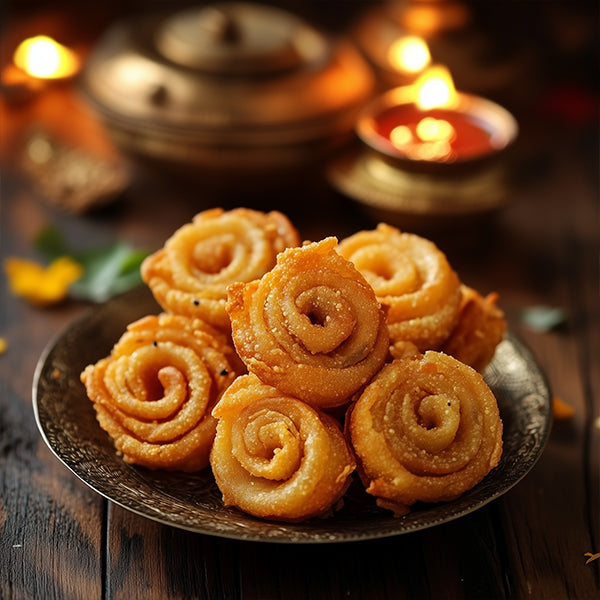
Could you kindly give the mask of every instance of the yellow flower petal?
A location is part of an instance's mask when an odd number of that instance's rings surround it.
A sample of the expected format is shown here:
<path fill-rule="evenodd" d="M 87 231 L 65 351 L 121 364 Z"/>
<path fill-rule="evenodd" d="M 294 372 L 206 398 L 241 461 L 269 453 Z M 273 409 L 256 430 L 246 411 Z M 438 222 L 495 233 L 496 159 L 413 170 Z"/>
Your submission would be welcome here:
<path fill-rule="evenodd" d="M 0 354 L 2 354 L 7 350 L 8 344 L 6 339 L 2 337 L 0 337 Z"/>
<path fill-rule="evenodd" d="M 69 257 L 64 256 L 55 260 L 46 268 L 33 261 L 12 257 L 5 260 L 4 265 L 9 281 L 9 286 L 12 293 L 27 300 L 36 305 L 47 305 L 56 303 L 64 299 L 68 292 L 69 286 L 83 274 L 83 267 Z"/>

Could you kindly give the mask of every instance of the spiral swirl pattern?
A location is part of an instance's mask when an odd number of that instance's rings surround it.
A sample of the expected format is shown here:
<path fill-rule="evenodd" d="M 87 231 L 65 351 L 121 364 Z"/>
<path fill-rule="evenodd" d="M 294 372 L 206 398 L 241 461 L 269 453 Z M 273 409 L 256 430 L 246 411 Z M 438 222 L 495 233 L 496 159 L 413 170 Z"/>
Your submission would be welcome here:
<path fill-rule="evenodd" d="M 255 282 L 230 286 L 227 308 L 232 324 L 232 336 L 238 353 L 250 371 L 256 374 L 261 380 L 314 406 L 329 407 L 342 405 L 377 372 L 385 360 L 388 348 L 388 336 L 384 312 L 369 285 L 351 263 L 335 252 L 336 238 L 327 238 L 322 241 L 287 250 L 279 255 L 276 267 Z"/>
<path fill-rule="evenodd" d="M 226 505 L 235 506 L 252 515 L 275 520 L 294 522 L 324 515 L 333 509 L 347 489 L 355 463 L 339 425 L 332 417 L 317 409 L 262 382 L 253 374 L 239 376 L 225 393 L 212 413 L 218 420 L 217 431 L 210 458 L 212 470 Z"/>
<path fill-rule="evenodd" d="M 347 432 L 359 463 L 359 471 L 368 492 L 376 497 L 380 505 L 402 515 L 417 501 L 434 502 L 453 500 L 478 483 L 499 462 L 502 451 L 502 425 L 495 397 L 479 373 L 450 356 L 429 350 L 424 355 L 396 360 L 385 366 L 356 402 L 348 415 Z"/>
<path fill-rule="evenodd" d="M 414 234 L 404 233 L 389 225 L 380 223 L 375 230 L 361 231 L 341 241 L 338 248 L 340 255 L 353 262 L 373 288 L 379 301 L 388 308 L 388 324 L 391 342 L 411 341 L 421 350 L 438 349 L 450 333 L 456 321 L 461 298 L 460 281 L 443 252 L 432 242 Z"/>
<path fill-rule="evenodd" d="M 181 316 L 163 314 L 147 316 L 131 324 L 114 346 L 110 355 L 87 367 L 81 374 L 81 379 L 94 406 L 99 424 L 111 437 L 125 461 L 155 469 L 195 471 L 206 468 L 217 422 L 209 413 L 236 375 L 228 358 L 233 352 L 222 339 L 204 330 L 201 322 Z"/>
<path fill-rule="evenodd" d="M 197 214 L 192 221 L 179 228 L 166 242 L 163 248 L 146 258 L 141 269 L 143 281 L 149 286 L 158 302 L 166 312 L 200 318 L 226 331 L 231 329 L 225 307 L 228 284 L 235 282 L 247 282 L 260 277 L 275 265 L 277 253 L 288 247 L 299 245 L 300 239 L 298 233 L 286 216 L 276 211 L 267 213 L 245 208 L 238 208 L 227 211 L 215 208 Z"/>

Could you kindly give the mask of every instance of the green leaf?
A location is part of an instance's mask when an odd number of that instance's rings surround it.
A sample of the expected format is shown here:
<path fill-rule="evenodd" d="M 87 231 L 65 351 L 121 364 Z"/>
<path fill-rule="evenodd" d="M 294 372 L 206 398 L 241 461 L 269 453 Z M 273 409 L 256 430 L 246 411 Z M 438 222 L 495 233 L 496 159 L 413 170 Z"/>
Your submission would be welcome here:
<path fill-rule="evenodd" d="M 62 233 L 53 225 L 48 225 L 39 232 L 33 242 L 34 248 L 50 261 L 62 256 L 69 256 L 81 265 L 84 269 L 84 275 L 69 288 L 69 295 L 74 298 L 96 302 L 103 302 L 116 294 L 124 292 L 142 283 L 140 267 L 148 252 L 132 248 L 120 240 L 102 247 L 80 250 L 71 249 Z"/>
<path fill-rule="evenodd" d="M 103 302 L 116 294 L 126 291 L 142 283 L 140 267 L 147 253 L 130 248 L 127 244 L 119 241 L 103 248 L 97 248 L 76 254 L 72 256 L 84 267 L 84 275 L 70 287 L 70 295 L 75 298 L 97 302 Z"/>

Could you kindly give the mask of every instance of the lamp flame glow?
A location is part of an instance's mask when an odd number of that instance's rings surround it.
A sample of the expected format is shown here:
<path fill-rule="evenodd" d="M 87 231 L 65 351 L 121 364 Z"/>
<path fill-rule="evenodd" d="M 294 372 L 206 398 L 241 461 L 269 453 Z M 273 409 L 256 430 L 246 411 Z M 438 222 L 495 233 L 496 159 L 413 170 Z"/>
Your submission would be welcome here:
<path fill-rule="evenodd" d="M 390 46 L 388 54 L 388 59 L 392 67 L 397 70 L 409 73 L 419 73 L 429 65 L 431 61 L 431 57 L 429 49 L 425 41 L 417 36 L 403 36 L 397 40 Z"/>
<path fill-rule="evenodd" d="M 426 160 L 448 160 L 453 154 L 451 143 L 456 139 L 456 131 L 453 125 L 446 119 L 425 116 L 413 125 L 399 125 L 393 128 L 390 134 L 390 140 L 394 146 L 400 149 L 413 159 Z M 441 108 L 445 109 L 450 108 L 457 102 L 458 96 L 450 73 L 446 67 L 439 65 L 428 68 L 413 85 L 416 106 L 422 111 Z"/>
<path fill-rule="evenodd" d="M 14 55 L 14 63 L 20 68 L 31 76 L 41 79 L 61 79 L 73 76 L 79 69 L 79 61 L 76 55 L 66 47 L 47 36 L 40 35 L 24 40 L 16 49 Z"/>
<path fill-rule="evenodd" d="M 435 65 L 423 73 L 414 84 L 416 91 L 416 102 L 419 107 L 424 110 L 433 108 L 444 107 L 446 108 L 451 107 L 455 104 L 458 98 L 452 77 L 448 69 L 441 65 Z"/>

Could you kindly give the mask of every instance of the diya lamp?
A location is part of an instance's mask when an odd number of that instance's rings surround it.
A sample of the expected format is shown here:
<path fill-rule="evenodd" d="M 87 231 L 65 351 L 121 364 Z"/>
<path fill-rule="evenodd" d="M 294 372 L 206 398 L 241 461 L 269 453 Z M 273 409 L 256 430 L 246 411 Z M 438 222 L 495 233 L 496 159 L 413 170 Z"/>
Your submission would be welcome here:
<path fill-rule="evenodd" d="M 275 7 L 244 2 L 225 2 L 188 8 L 165 14 L 146 15 L 118 23 L 109 29 L 91 52 L 80 79 L 82 93 L 99 115 L 119 148 L 129 157 L 202 179 L 205 184 L 249 186 L 247 177 L 258 175 L 266 185 L 283 172 L 296 172 L 304 165 L 314 163 L 352 136 L 357 115 L 374 91 L 373 73 L 360 53 L 347 40 L 333 39 L 291 13 Z"/>
<path fill-rule="evenodd" d="M 473 8 L 461 0 L 388 0 L 365 13 L 355 29 L 353 36 L 357 45 L 377 73 L 380 89 L 387 89 L 412 83 L 422 71 L 412 72 L 394 60 L 394 48 L 402 39 L 419 38 L 427 47 L 433 63 L 442 62 L 449 67 L 459 88 L 486 96 L 500 97 L 505 90 L 514 89 L 516 82 L 531 74 L 532 61 L 531 50 L 518 43 L 507 43 L 507 37 L 483 29 Z"/>
<path fill-rule="evenodd" d="M 453 227 L 459 219 L 466 221 L 493 213 L 508 202 L 505 154 L 518 136 L 518 125 L 513 116 L 501 106 L 482 97 L 456 91 L 449 71 L 444 66 L 432 66 L 414 84 L 391 89 L 370 102 L 360 116 L 356 126 L 357 142 L 354 148 L 337 158 L 329 170 L 330 181 L 339 191 L 355 200 L 378 220 L 385 220 L 415 230 Z"/>
<path fill-rule="evenodd" d="M 16 49 L 14 55 L 14 61 L 16 65 L 33 77 L 46 80 L 62 80 L 72 78 L 78 71 L 80 67 L 80 62 L 76 54 L 71 50 L 48 36 L 39 35 L 22 41 Z"/>
<path fill-rule="evenodd" d="M 12 62 L 3 67 L 0 77 L 0 88 L 10 100 L 26 100 L 45 88 L 51 82 L 69 81 L 79 72 L 81 65 L 81 60 L 76 52 L 47 35 L 37 35 L 26 39 L 19 43 L 14 52 Z"/>
<path fill-rule="evenodd" d="M 430 170 L 437 166 L 470 164 L 495 156 L 513 142 L 517 132 L 517 124 L 510 113 L 497 104 L 480 97 L 456 91 L 450 74 L 446 67 L 437 65 L 430 68 L 412 85 L 394 89 L 376 99 L 358 120 L 357 135 L 368 145 L 393 159 L 404 161 L 409 168 Z"/>
<path fill-rule="evenodd" d="M 432 40 L 465 28 L 469 24 L 470 15 L 463 3 L 457 0 L 393 0 L 381 4 L 365 13 L 355 30 L 353 36 L 358 46 L 375 69 L 384 88 L 411 84 L 429 66 L 432 60 L 430 45 Z"/>
<path fill-rule="evenodd" d="M 10 161 L 28 178 L 47 203 L 73 213 L 80 213 L 112 201 L 121 193 L 128 183 L 127 173 L 116 156 L 109 154 L 95 136 L 93 148 L 79 141 L 78 133 L 83 130 L 88 137 L 94 130 L 94 124 L 77 110 L 77 104 L 72 101 L 71 85 L 60 87 L 62 83 L 70 84 L 79 74 L 82 64 L 83 49 L 80 45 L 67 47 L 49 35 L 40 34 L 24 38 L 20 43 L 10 42 L 15 46 L 11 62 L 5 65 L 1 72 L 0 93 L 12 104 L 24 103 L 39 97 L 40 103 L 28 111 L 27 126 L 14 126 L 7 133 L 11 150 Z M 84 123 L 85 128 L 77 128 Z"/>

